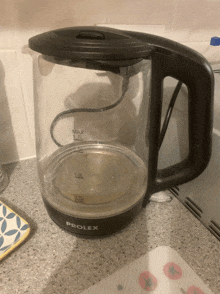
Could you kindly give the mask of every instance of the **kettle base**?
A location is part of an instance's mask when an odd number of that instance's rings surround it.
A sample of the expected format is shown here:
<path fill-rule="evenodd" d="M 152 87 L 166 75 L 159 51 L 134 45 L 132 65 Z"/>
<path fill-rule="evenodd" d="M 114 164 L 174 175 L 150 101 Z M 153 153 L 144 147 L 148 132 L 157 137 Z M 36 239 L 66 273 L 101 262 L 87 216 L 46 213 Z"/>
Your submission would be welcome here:
<path fill-rule="evenodd" d="M 88 219 L 78 218 L 73 216 L 67 215 L 59 211 L 53 207 L 44 199 L 43 200 L 48 213 L 51 218 L 58 226 L 74 235 L 78 237 L 85 238 L 89 238 L 106 237 L 119 231 L 123 229 L 132 222 L 135 216 L 139 214 L 143 208 L 142 203 L 143 203 L 143 199 L 137 203 L 127 211 L 117 215 L 110 217 L 95 219 Z"/>

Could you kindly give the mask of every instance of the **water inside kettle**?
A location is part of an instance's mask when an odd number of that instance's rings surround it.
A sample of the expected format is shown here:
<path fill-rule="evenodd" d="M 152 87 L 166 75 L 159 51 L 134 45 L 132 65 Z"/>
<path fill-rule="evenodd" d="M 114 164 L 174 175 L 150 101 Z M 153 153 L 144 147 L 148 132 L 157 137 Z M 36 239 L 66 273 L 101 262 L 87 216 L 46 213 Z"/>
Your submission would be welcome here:
<path fill-rule="evenodd" d="M 108 210 L 108 206 L 112 208 L 112 204 L 116 206 L 116 210 L 129 208 L 132 204 L 136 203 L 141 194 L 142 195 L 146 188 L 147 175 L 147 171 L 144 163 L 134 152 L 127 148 L 118 144 L 83 143 L 81 144 L 76 144 L 58 149 L 47 162 L 47 168 L 42 169 L 46 172 L 44 173 L 45 190 L 47 194 L 47 199 L 51 199 L 51 202 L 59 204 L 67 201 L 68 205 L 76 208 L 79 213 L 85 211 L 93 213 L 103 213 Z M 114 209 L 111 213 L 115 213 Z"/>

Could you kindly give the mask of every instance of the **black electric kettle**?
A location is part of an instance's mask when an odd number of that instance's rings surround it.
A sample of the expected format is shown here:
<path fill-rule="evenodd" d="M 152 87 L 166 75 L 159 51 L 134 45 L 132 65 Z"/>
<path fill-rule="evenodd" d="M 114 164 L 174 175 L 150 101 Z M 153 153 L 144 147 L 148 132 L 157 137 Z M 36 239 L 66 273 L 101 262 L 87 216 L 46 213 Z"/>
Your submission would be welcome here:
<path fill-rule="evenodd" d="M 201 174 L 207 166 L 211 155 L 213 96 L 214 81 L 212 69 L 206 59 L 198 53 L 182 45 L 164 38 L 148 34 L 98 27 L 73 27 L 51 31 L 32 37 L 29 41 L 29 47 L 36 52 L 34 59 L 36 145 L 40 186 L 43 199 L 48 212 L 55 223 L 74 234 L 84 236 L 98 236 L 111 234 L 125 227 L 147 204 L 152 194 L 189 181 Z M 162 87 L 164 78 L 170 76 L 185 84 L 188 90 L 189 153 L 186 159 L 181 162 L 161 170 L 158 169 L 158 155 L 160 146 L 161 130 Z"/>

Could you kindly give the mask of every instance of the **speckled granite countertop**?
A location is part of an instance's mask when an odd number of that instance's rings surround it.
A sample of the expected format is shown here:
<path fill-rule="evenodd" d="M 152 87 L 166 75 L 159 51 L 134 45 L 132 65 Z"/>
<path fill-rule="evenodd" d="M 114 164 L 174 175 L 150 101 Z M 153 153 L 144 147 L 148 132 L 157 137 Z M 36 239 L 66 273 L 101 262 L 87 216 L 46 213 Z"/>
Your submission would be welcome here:
<path fill-rule="evenodd" d="M 42 201 L 38 186 L 36 160 L 32 159 L 15 164 L 9 165 L 8 170 L 12 172 L 9 185 L 0 196 L 0 200 L 13 209 L 29 222 L 31 226 L 31 233 L 27 241 L 0 263 L 0 294 L 17 294 L 48 294 L 65 293 L 78 294 L 92 285 L 143 255 L 148 251 L 163 245 L 169 246 L 176 250 L 215 294 L 220 293 L 220 242 L 175 198 L 169 203 L 150 203 L 145 210 L 134 220 L 132 224 L 121 232 L 107 238 L 91 240 L 77 238 L 62 230 L 54 224 L 47 214 Z"/>

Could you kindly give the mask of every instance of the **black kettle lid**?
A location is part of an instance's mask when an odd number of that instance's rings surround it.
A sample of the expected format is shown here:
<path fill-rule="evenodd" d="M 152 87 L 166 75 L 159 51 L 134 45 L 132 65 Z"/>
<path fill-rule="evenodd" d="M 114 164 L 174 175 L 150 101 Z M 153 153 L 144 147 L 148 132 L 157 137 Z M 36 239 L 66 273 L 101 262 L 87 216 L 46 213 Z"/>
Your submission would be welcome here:
<path fill-rule="evenodd" d="M 121 30 L 103 27 L 87 26 L 80 27 L 72 27 L 59 29 L 43 33 L 35 36 L 29 39 L 29 47 L 33 50 L 46 55 L 65 59 L 78 60 L 107 60 L 111 61 L 130 60 L 148 58 L 154 47 L 133 37 L 129 36 L 126 32 Z"/>

